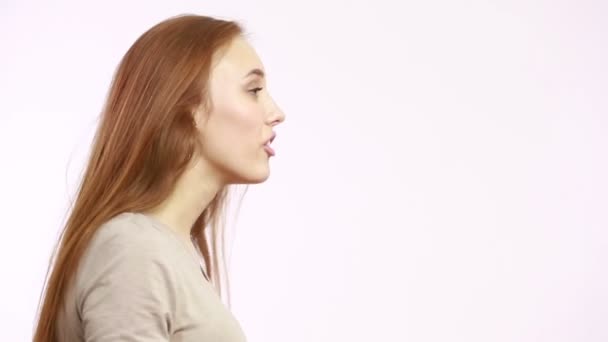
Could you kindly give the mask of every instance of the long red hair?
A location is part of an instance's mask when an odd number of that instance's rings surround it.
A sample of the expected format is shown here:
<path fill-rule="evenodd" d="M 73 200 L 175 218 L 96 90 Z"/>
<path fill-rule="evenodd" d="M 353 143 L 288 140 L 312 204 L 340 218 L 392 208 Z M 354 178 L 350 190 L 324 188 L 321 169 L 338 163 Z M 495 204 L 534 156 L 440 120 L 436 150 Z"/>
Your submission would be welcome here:
<path fill-rule="evenodd" d="M 214 56 L 234 38 L 243 33 L 238 23 L 197 15 L 183 15 L 165 20 L 146 31 L 130 48 L 117 68 L 93 143 L 91 153 L 75 199 L 51 260 L 40 304 L 38 318 L 33 338 L 34 342 L 56 342 L 56 320 L 68 287 L 76 272 L 81 258 L 97 230 L 106 221 L 123 212 L 141 212 L 155 207 L 167 198 L 192 157 L 200 149 L 198 135 L 193 116 L 194 111 L 201 105 L 209 109 L 213 106 L 208 96 L 207 84 Z M 223 220 L 229 190 L 227 185 L 216 196 L 193 225 L 191 233 L 197 243 L 207 267 L 207 272 L 218 293 L 222 297 L 222 284 L 219 264 L 227 265 L 224 259 Z"/>

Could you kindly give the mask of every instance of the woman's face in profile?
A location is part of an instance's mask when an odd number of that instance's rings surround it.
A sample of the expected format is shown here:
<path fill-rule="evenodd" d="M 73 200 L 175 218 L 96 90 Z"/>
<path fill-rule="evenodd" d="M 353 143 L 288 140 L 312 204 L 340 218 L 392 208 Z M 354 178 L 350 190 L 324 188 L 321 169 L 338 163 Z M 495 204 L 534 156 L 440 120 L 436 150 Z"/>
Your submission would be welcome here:
<path fill-rule="evenodd" d="M 265 146 L 272 137 L 274 126 L 284 121 L 284 114 L 272 99 L 267 89 L 263 66 L 255 51 L 244 38 L 239 36 L 225 49 L 212 66 L 209 82 L 209 92 L 213 105 L 212 112 L 197 114 L 197 124 L 200 129 L 202 142 L 202 156 L 221 177 L 226 182 L 232 184 L 245 184 L 265 182 L 269 175 L 269 159 L 272 153 Z"/>

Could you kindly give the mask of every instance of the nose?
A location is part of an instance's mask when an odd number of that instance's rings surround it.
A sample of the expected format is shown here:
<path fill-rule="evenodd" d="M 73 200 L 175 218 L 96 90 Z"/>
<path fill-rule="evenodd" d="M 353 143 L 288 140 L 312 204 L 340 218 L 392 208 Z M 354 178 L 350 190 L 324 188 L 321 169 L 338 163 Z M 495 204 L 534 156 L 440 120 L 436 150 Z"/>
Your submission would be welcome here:
<path fill-rule="evenodd" d="M 285 121 L 286 114 L 285 116 L 285 114 L 279 106 L 273 101 L 272 102 L 272 106 L 269 115 L 268 119 L 272 126 L 276 125 Z"/>

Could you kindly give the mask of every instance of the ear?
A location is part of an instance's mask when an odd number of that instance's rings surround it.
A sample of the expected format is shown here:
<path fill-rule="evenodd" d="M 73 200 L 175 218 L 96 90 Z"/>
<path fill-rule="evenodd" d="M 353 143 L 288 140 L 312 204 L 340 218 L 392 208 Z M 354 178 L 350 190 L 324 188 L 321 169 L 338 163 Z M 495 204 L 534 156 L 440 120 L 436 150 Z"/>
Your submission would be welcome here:
<path fill-rule="evenodd" d="M 202 131 L 206 125 L 207 122 L 209 118 L 208 112 L 205 108 L 205 106 L 201 104 L 196 108 L 192 114 L 195 127 L 199 130 L 198 131 L 202 133 Z"/>

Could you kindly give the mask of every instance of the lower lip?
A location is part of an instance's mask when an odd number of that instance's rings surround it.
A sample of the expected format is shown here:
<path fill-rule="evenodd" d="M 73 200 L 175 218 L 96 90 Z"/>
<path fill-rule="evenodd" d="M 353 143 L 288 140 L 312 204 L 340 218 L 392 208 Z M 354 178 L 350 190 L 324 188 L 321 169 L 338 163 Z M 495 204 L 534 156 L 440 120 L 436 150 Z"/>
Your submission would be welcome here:
<path fill-rule="evenodd" d="M 269 156 L 273 156 L 275 155 L 275 151 L 270 147 L 265 145 L 264 148 L 266 152 L 267 152 Z"/>

